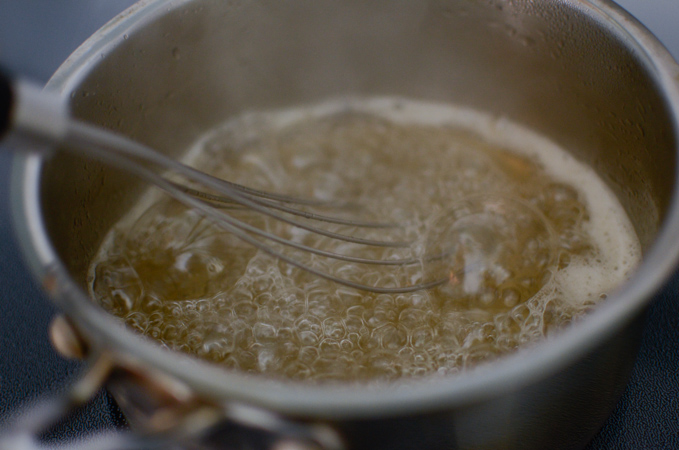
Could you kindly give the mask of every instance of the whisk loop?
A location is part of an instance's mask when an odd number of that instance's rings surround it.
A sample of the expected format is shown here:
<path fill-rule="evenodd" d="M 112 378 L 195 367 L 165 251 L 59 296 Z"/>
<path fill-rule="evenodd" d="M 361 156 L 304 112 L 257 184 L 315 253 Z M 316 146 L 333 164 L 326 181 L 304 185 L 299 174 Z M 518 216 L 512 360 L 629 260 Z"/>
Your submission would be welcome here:
<path fill-rule="evenodd" d="M 267 244 L 265 240 L 324 257 L 360 264 L 399 266 L 421 263 L 417 258 L 387 260 L 364 258 L 332 252 L 293 241 L 256 227 L 229 214 L 221 205 L 235 204 L 263 214 L 297 228 L 338 240 L 360 245 L 380 247 L 403 248 L 410 246 L 411 242 L 366 239 L 334 232 L 301 221 L 281 214 L 286 213 L 306 219 L 361 228 L 399 228 L 397 224 L 357 221 L 305 211 L 288 206 L 292 204 L 311 206 L 327 206 L 336 208 L 338 204 L 272 194 L 249 188 L 217 178 L 171 159 L 137 142 L 86 123 L 71 119 L 64 142 L 68 148 L 85 156 L 92 157 L 134 174 L 158 187 L 178 201 L 199 212 L 219 226 L 266 253 L 310 273 L 343 285 L 366 291 L 378 293 L 404 293 L 431 288 L 446 281 L 440 280 L 399 287 L 384 287 L 367 285 L 338 277 L 309 266 Z M 205 188 L 197 189 L 170 180 L 168 175 L 180 175 L 185 181 Z M 166 171 L 167 175 L 159 175 L 158 170 Z M 205 190 L 212 190 L 220 194 L 211 194 Z"/>
<path fill-rule="evenodd" d="M 536 255 L 548 266 L 553 259 L 553 245 L 549 227 L 541 213 L 530 206 L 497 197 L 468 198 L 466 206 L 455 208 L 430 230 L 424 258 L 367 258 L 327 250 L 293 240 L 255 226 L 230 214 L 234 208 L 252 211 L 293 227 L 326 238 L 359 246 L 400 249 L 411 247 L 412 241 L 369 239 L 330 230 L 318 225 L 322 223 L 360 229 L 401 229 L 399 224 L 359 220 L 308 210 L 312 208 L 329 210 L 356 209 L 355 204 L 294 197 L 258 190 L 215 177 L 174 160 L 142 144 L 108 130 L 71 118 L 62 97 L 44 92 L 38 87 L 22 82 L 13 85 L 0 75 L 0 85 L 3 89 L 2 104 L 0 130 L 7 129 L 22 137 L 58 145 L 65 150 L 98 160 L 133 174 L 161 189 L 175 199 L 261 251 L 310 273 L 342 285 L 369 292 L 392 294 L 412 292 L 446 284 L 473 290 L 486 279 L 493 279 L 501 285 L 508 258 L 516 260 L 523 254 L 498 250 L 500 240 L 516 240 L 518 230 L 523 227 L 522 243 L 532 243 Z M 349 263 L 395 267 L 420 265 L 431 279 L 400 286 L 380 286 L 361 283 L 308 265 L 275 245 Z M 514 216 L 515 223 L 507 228 L 508 216 Z M 480 217 L 488 223 L 476 223 Z M 542 240 L 530 239 L 537 234 Z"/>

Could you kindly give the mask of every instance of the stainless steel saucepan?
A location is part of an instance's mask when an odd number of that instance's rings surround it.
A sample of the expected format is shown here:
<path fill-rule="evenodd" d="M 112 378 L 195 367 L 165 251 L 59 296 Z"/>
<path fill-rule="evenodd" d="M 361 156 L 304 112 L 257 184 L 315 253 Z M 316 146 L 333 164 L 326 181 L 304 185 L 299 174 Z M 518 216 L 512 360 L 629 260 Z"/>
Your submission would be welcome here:
<path fill-rule="evenodd" d="M 65 314 L 52 328 L 56 347 L 66 354 L 88 356 L 92 367 L 66 398 L 71 402 L 81 401 L 103 381 L 113 393 L 137 434 L 161 436 L 197 448 L 454 449 L 581 449 L 601 426 L 623 390 L 635 358 L 646 306 L 674 269 L 679 255 L 679 214 L 677 192 L 679 69 L 664 48 L 637 22 L 609 0 L 424 0 L 420 1 L 362 0 L 144 0 L 112 21 L 78 49 L 50 80 L 47 88 L 68 98 L 73 115 L 118 131 L 175 157 L 211 128 L 244 111 L 300 105 L 343 96 L 397 96 L 462 105 L 507 118 L 540 132 L 592 166 L 616 193 L 631 219 L 644 248 L 644 261 L 632 278 L 590 315 L 540 345 L 454 377 L 412 384 L 408 388 L 320 386 L 273 381 L 226 371 L 184 355 L 167 351 L 122 326 L 88 298 L 85 290 L 87 265 L 110 227 L 131 207 L 145 186 L 133 177 L 95 163 L 57 152 L 50 158 L 31 156 L 17 158 L 12 170 L 13 217 L 21 244 L 35 276 Z"/>

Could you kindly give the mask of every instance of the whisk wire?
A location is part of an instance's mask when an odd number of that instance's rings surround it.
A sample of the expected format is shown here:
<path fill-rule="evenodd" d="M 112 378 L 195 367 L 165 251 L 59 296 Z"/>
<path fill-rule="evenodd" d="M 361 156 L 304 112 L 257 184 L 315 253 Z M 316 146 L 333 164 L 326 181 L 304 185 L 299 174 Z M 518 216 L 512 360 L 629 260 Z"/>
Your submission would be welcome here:
<path fill-rule="evenodd" d="M 372 222 L 360 221 L 338 217 L 319 214 L 295 208 L 292 208 L 277 202 L 292 203 L 299 203 L 294 197 L 286 197 L 290 200 L 284 201 L 280 200 L 272 201 L 267 200 L 258 196 L 252 196 L 246 195 L 253 201 L 261 205 L 307 219 L 342 225 L 364 228 L 398 228 L 399 224 L 390 223 Z M 187 187 L 178 183 L 175 183 L 177 187 L 181 189 L 189 195 L 207 200 L 216 204 L 231 204 L 236 203 L 231 198 L 208 193 Z M 320 202 L 316 204 L 325 207 L 332 205 L 327 203 Z M 346 204 L 338 203 L 338 207 L 347 206 Z M 311 205 L 310 201 L 302 204 Z M 405 246 L 410 245 L 407 243 L 401 243 Z M 298 200 L 303 202 L 303 199 Z"/>
<path fill-rule="evenodd" d="M 336 276 L 305 264 L 259 240 L 255 236 L 293 248 L 321 256 L 354 263 L 399 266 L 420 263 L 418 259 L 383 260 L 357 257 L 336 253 L 305 245 L 268 232 L 235 218 L 212 205 L 213 195 L 177 184 L 145 166 L 149 164 L 180 175 L 189 180 L 224 194 L 224 198 L 296 227 L 331 238 L 358 244 L 386 247 L 406 247 L 411 243 L 382 241 L 358 238 L 328 231 L 284 216 L 268 207 L 270 200 L 251 198 L 262 192 L 243 187 L 209 175 L 166 157 L 143 145 L 113 133 L 102 133 L 100 129 L 88 124 L 73 120 L 69 126 L 66 140 L 73 150 L 116 166 L 152 183 L 178 201 L 196 210 L 222 228 L 260 250 L 291 265 L 318 276 L 342 285 L 370 292 L 391 294 L 412 292 L 437 286 L 448 280 L 437 280 L 419 283 L 408 286 L 386 287 L 366 285 Z M 303 199 L 277 195 L 287 203 L 310 204 Z M 353 221 L 353 226 L 361 226 L 362 222 Z"/>

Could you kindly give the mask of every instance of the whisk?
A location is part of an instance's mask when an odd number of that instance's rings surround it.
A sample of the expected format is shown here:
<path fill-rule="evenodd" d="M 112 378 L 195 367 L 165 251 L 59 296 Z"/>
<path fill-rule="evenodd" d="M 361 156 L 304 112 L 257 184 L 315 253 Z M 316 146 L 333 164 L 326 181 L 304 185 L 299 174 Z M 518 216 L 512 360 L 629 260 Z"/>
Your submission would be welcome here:
<path fill-rule="evenodd" d="M 42 90 L 39 86 L 23 80 L 11 80 L 0 73 L 0 137 L 5 135 L 7 141 L 14 141 L 13 149 L 46 149 L 55 147 L 97 160 L 133 174 L 163 190 L 173 198 L 196 211 L 222 228 L 267 254 L 315 275 L 345 286 L 374 293 L 406 293 L 431 288 L 445 283 L 448 279 L 442 278 L 405 286 L 385 287 L 364 284 L 337 276 L 302 263 L 291 255 L 275 248 L 271 243 L 324 257 L 351 263 L 392 266 L 401 266 L 421 263 L 421 259 L 370 259 L 333 252 L 299 243 L 256 227 L 234 216 L 225 205 L 237 205 L 286 223 L 291 226 L 334 239 L 365 246 L 401 248 L 410 246 L 412 242 L 367 239 L 331 231 L 314 224 L 325 223 L 349 226 L 357 229 L 394 228 L 400 225 L 351 219 L 309 211 L 313 207 L 336 208 L 343 206 L 337 202 L 300 198 L 253 189 L 215 177 L 174 160 L 146 146 L 106 129 L 77 120 L 70 116 L 67 105 L 61 95 Z M 184 179 L 182 183 L 173 180 L 178 177 Z"/>

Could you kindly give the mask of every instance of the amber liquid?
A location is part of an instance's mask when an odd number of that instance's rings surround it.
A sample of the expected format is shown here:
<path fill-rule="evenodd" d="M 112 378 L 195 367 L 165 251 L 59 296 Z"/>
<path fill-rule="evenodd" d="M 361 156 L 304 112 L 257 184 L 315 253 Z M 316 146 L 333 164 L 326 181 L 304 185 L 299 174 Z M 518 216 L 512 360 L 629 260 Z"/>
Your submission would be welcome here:
<path fill-rule="evenodd" d="M 591 231 L 592 206 L 580 187 L 550 174 L 541 158 L 489 141 L 477 131 L 453 125 L 401 121 L 369 111 L 349 108 L 325 114 L 302 114 L 294 120 L 278 121 L 256 114 L 230 122 L 199 144 L 193 164 L 222 178 L 264 190 L 312 198 L 337 200 L 354 206 L 327 211 L 365 220 L 399 223 L 402 228 L 366 230 L 324 224 L 327 229 L 374 239 L 413 241 L 407 249 L 384 249 L 344 243 L 297 229 L 244 209 L 231 209 L 228 213 L 256 226 L 302 243 L 344 253 L 379 259 L 418 258 L 422 263 L 395 268 L 342 262 L 290 250 L 283 250 L 309 265 L 350 280 L 385 287 L 409 285 L 446 276 L 449 281 L 438 288 L 407 294 L 373 294 L 337 285 L 285 264 L 249 246 L 192 210 L 162 195 L 149 200 L 111 231 L 90 269 L 91 292 L 96 301 L 131 327 L 167 347 L 212 361 L 232 370 L 300 380 L 381 381 L 407 377 L 451 374 L 536 342 L 584 314 L 628 274 L 636 259 L 628 255 L 611 270 L 605 246 Z M 612 272 L 606 283 L 573 298 L 569 266 L 585 262 L 595 272 Z M 621 230 L 608 230 L 614 234 L 629 234 L 625 216 L 620 218 Z M 430 263 L 430 255 L 448 251 L 452 256 Z"/>

